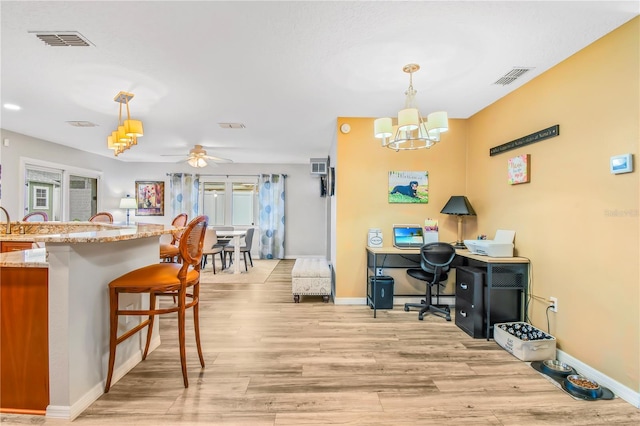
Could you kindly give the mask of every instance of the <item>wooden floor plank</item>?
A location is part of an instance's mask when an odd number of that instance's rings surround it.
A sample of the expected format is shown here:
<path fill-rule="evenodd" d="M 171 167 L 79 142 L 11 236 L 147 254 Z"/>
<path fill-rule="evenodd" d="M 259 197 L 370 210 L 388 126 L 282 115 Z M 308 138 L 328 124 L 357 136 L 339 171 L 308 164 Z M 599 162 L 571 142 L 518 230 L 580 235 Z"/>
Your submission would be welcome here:
<path fill-rule="evenodd" d="M 574 399 L 530 367 L 509 354 L 492 341 L 471 338 L 452 323 L 430 314 L 419 322 L 416 312 L 405 312 L 399 307 L 389 310 L 379 310 L 374 320 L 372 310 L 365 306 L 346 306 L 323 302 L 321 297 L 303 297 L 300 303 L 293 303 L 290 274 L 294 260 L 279 261 L 266 282 L 251 282 L 251 273 L 242 276 L 246 282 L 222 283 L 203 283 L 201 293 L 201 334 L 206 366 L 201 369 L 195 348 L 191 313 L 187 314 L 187 356 L 190 387 L 186 389 L 182 386 L 175 317 L 160 317 L 161 345 L 75 420 L 73 425 L 302 425 L 523 425 L 640 425 L 640 411 L 619 398 L 608 401 L 585 401 Z M 65 425 L 69 422 L 37 416 L 2 415 L 2 425 L 35 424 Z"/>

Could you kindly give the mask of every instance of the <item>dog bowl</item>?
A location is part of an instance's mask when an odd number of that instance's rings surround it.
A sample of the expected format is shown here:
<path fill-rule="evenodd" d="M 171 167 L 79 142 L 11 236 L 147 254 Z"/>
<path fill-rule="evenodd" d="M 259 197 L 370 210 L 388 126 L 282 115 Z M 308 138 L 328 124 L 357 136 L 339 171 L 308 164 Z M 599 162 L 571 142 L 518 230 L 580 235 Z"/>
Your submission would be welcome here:
<path fill-rule="evenodd" d="M 544 373 L 548 374 L 557 375 L 561 375 L 566 376 L 573 373 L 574 371 L 572 367 L 568 365 L 557 360 L 544 360 L 541 366 Z"/>
<path fill-rule="evenodd" d="M 567 376 L 564 381 L 565 389 L 571 393 L 589 398 L 596 399 L 602 396 L 602 387 L 596 382 L 583 376 L 575 374 Z"/>

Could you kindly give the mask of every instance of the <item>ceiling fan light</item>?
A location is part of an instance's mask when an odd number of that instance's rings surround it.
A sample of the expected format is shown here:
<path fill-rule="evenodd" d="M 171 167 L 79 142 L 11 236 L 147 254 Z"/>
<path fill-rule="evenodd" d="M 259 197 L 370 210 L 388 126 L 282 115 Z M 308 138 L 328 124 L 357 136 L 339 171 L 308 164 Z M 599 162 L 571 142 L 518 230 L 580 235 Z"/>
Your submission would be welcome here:
<path fill-rule="evenodd" d="M 135 120 L 129 119 L 124 121 L 125 134 L 130 137 L 136 136 L 134 137 L 141 137 L 144 135 L 142 122 L 139 120 Z"/>

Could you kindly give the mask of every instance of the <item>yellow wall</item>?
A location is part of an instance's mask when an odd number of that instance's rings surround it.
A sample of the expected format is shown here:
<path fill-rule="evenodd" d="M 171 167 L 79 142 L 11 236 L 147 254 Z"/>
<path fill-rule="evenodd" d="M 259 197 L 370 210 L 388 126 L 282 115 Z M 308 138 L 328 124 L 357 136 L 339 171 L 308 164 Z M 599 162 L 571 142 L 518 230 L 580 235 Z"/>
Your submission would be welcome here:
<path fill-rule="evenodd" d="M 381 228 L 385 246 L 391 246 L 391 232 L 393 223 L 412 223 L 423 224 L 426 218 L 437 218 L 440 222 L 440 241 L 455 241 L 457 236 L 457 218 L 439 214 L 451 195 L 463 195 L 465 190 L 467 124 L 465 120 L 449 120 L 450 131 L 442 135 L 442 141 L 427 150 L 397 152 L 380 146 L 380 141 L 373 137 L 373 118 L 338 118 L 338 129 L 343 122 L 351 125 L 351 131 L 347 134 L 338 133 L 336 173 L 336 265 L 336 298 L 366 297 L 366 280 L 365 276 L 366 258 L 365 250 L 368 228 Z M 388 204 L 389 171 L 428 171 L 429 195 L 429 204 Z M 475 221 L 473 217 L 465 228 L 470 229 Z M 472 235 L 473 231 L 469 230 L 468 235 Z"/>
<path fill-rule="evenodd" d="M 450 120 L 451 129 L 441 143 L 426 151 L 399 153 L 377 147 L 378 141 L 371 136 L 373 119 L 340 118 L 337 123 L 348 122 L 353 128 L 348 135 L 338 134 L 337 156 L 336 265 L 336 298 L 365 297 L 365 238 L 369 227 L 382 227 L 386 245 L 390 245 L 391 223 L 420 222 L 429 216 L 441 221 L 440 241 L 454 241 L 456 236 L 455 219 L 438 213 L 450 195 L 467 195 L 479 216 L 465 219 L 464 238 L 472 238 L 478 233 L 493 235 L 497 229 L 515 229 L 517 254 L 532 259 L 532 294 L 541 299 L 532 299 L 528 312 L 529 320 L 541 329 L 547 329 L 546 298 L 554 295 L 559 301 L 559 312 L 549 314 L 550 331 L 558 340 L 558 348 L 635 391 L 640 390 L 640 300 L 639 171 L 615 176 L 609 173 L 609 157 L 632 152 L 637 170 L 640 133 L 640 51 L 639 46 L 640 18 L 636 18 L 467 120 Z M 387 172 L 391 170 L 428 170 L 431 198 L 428 205 L 388 205 L 386 195 Z M 560 136 L 490 157 L 488 149 L 556 124 L 560 126 Z M 531 183 L 511 186 L 507 182 L 507 159 L 520 154 L 531 154 Z"/>

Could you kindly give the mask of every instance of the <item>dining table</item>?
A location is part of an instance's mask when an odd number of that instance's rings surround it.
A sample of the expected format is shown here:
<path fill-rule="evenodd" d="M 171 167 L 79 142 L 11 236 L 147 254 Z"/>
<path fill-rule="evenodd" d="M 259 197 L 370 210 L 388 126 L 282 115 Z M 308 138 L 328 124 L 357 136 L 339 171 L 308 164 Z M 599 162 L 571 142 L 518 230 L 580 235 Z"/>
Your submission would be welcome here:
<path fill-rule="evenodd" d="M 225 231 L 221 230 L 217 230 L 216 233 L 218 237 L 232 238 L 234 250 L 234 258 L 233 262 L 234 266 L 233 271 L 234 274 L 239 274 L 242 272 L 240 268 L 240 239 L 246 235 L 246 230 L 232 230 Z"/>

